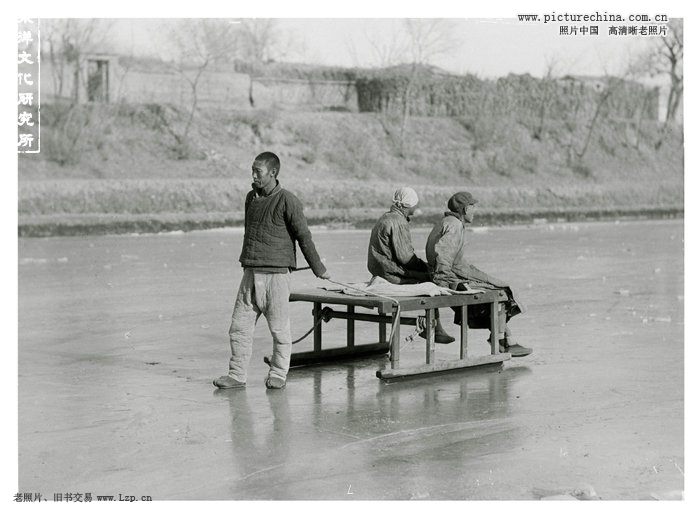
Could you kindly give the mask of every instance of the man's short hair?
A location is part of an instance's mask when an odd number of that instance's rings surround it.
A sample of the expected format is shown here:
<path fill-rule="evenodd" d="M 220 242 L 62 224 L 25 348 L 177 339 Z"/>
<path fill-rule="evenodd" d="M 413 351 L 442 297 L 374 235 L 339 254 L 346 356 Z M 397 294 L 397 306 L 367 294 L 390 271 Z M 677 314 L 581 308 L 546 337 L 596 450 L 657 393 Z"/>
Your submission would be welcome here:
<path fill-rule="evenodd" d="M 280 161 L 277 155 L 271 152 L 267 151 L 262 153 L 261 153 L 255 157 L 255 161 L 264 163 L 269 170 L 276 169 L 278 175 L 280 168 Z"/>

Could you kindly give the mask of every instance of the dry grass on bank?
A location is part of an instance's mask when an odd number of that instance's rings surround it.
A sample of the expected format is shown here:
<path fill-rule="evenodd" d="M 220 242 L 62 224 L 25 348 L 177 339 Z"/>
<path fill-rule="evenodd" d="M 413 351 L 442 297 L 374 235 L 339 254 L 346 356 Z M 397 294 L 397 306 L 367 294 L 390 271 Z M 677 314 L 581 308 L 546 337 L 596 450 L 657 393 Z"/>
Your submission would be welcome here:
<path fill-rule="evenodd" d="M 96 213 L 115 214 L 194 213 L 242 211 L 245 195 L 250 188 L 248 183 L 219 179 L 159 179 L 137 180 L 128 179 L 95 181 L 83 180 L 42 181 L 23 182 L 19 188 L 19 215 L 84 214 Z M 683 206 L 683 184 L 672 183 L 646 184 L 613 183 L 543 187 L 477 187 L 469 188 L 480 201 L 480 207 L 486 210 L 521 210 L 599 207 L 605 208 L 651 206 Z M 389 207 L 396 184 L 382 182 L 336 181 L 319 185 L 311 182 L 296 182 L 285 186 L 299 197 L 307 209 L 345 210 Z M 419 194 L 422 207 L 441 208 L 455 191 L 464 190 L 465 186 L 413 185 Z"/>
<path fill-rule="evenodd" d="M 649 122 L 636 128 L 624 122 L 605 121 L 595 130 L 585 157 L 571 159 L 571 150 L 580 150 L 587 126 L 583 120 L 574 129 L 555 120 L 548 121 L 542 134 L 535 139 L 530 123 L 513 116 L 486 117 L 476 120 L 441 117 L 411 117 L 401 143 L 397 121 L 372 113 L 288 112 L 281 110 L 214 110 L 198 114 L 185 150 L 178 148 L 172 132 L 182 131 L 183 113 L 175 107 L 162 105 L 99 105 L 79 107 L 77 116 L 65 120 L 57 107 L 42 106 L 42 131 L 46 153 L 19 158 L 19 218 L 44 216 L 64 219 L 71 215 L 144 215 L 195 215 L 240 212 L 249 187 L 250 165 L 255 154 L 266 149 L 277 151 L 282 160 L 281 184 L 297 195 L 309 211 L 321 211 L 329 220 L 360 218 L 363 208 L 374 211 L 388 207 L 394 189 L 406 184 L 417 189 L 423 207 L 440 210 L 454 191 L 471 190 L 480 200 L 483 211 L 523 211 L 599 208 L 683 207 L 683 128 L 671 128 L 660 147 L 654 146 L 661 136 L 659 124 Z"/>

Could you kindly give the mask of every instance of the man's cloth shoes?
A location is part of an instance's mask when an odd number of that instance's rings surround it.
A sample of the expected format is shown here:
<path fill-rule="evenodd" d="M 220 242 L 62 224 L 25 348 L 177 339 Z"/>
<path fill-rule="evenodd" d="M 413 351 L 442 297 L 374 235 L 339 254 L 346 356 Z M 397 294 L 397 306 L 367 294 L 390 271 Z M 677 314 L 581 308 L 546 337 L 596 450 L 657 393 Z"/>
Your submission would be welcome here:
<path fill-rule="evenodd" d="M 499 339 L 499 353 L 510 353 L 512 357 L 521 357 L 526 356 L 532 353 L 533 349 L 518 344 L 508 345 L 507 343 L 507 339 Z M 486 340 L 490 344 L 491 340 L 491 336 Z"/>
<path fill-rule="evenodd" d="M 516 343 L 517 344 L 509 345 L 507 344 L 498 346 L 501 353 L 510 353 L 512 357 L 523 357 L 528 355 L 532 353 L 532 348 L 525 347 Z"/>
<path fill-rule="evenodd" d="M 435 331 L 435 343 L 448 344 L 454 342 L 455 338 L 442 331 Z M 418 335 L 425 340 L 427 338 L 425 329 Z"/>
<path fill-rule="evenodd" d="M 241 382 L 230 376 L 226 375 L 218 378 L 213 381 L 213 383 L 217 388 L 224 389 L 245 388 L 245 382 Z"/>
<path fill-rule="evenodd" d="M 286 385 L 286 381 L 278 377 L 270 376 L 266 379 L 265 384 L 268 389 L 283 389 Z"/>

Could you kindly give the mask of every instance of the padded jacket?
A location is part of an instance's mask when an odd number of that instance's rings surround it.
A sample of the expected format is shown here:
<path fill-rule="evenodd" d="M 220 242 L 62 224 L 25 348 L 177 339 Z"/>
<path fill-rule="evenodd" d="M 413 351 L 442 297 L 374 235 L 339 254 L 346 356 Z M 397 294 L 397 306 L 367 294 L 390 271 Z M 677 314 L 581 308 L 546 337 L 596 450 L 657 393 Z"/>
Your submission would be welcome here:
<path fill-rule="evenodd" d="M 426 256 L 433 282 L 440 286 L 456 289 L 459 282 L 477 282 L 490 284 L 495 287 L 506 286 L 503 282 L 483 272 L 468 261 L 467 248 L 467 230 L 461 219 L 455 213 L 447 212 L 439 223 L 435 225 L 428 237 L 426 245 Z"/>
<path fill-rule="evenodd" d="M 267 194 L 255 188 L 247 194 L 245 202 L 245 231 L 242 249 L 239 261 L 243 267 L 263 268 L 267 267 L 296 269 L 296 243 L 298 243 L 303 255 L 316 276 L 322 275 L 326 270 L 318 255 L 303 212 L 303 205 L 296 196 L 281 187 L 279 183 Z"/>
<path fill-rule="evenodd" d="M 427 264 L 416 255 L 413 247 L 407 218 L 399 208 L 394 206 L 380 218 L 372 230 L 368 250 L 367 268 L 373 276 L 379 276 L 392 283 L 399 284 L 404 284 L 430 281 Z"/>

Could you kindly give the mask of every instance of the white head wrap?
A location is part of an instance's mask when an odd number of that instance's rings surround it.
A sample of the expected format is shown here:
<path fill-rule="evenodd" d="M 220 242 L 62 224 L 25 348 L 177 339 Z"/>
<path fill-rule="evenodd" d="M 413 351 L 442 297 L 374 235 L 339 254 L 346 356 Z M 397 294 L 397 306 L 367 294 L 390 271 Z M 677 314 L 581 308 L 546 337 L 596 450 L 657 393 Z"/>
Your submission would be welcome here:
<path fill-rule="evenodd" d="M 409 187 L 403 187 L 395 191 L 393 198 L 393 202 L 395 206 L 402 207 L 412 207 L 417 205 L 419 200 L 417 194 L 415 190 Z"/>

